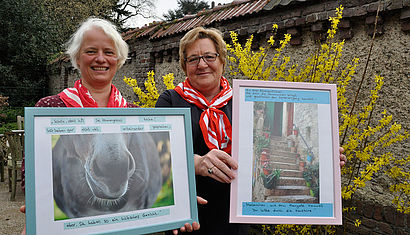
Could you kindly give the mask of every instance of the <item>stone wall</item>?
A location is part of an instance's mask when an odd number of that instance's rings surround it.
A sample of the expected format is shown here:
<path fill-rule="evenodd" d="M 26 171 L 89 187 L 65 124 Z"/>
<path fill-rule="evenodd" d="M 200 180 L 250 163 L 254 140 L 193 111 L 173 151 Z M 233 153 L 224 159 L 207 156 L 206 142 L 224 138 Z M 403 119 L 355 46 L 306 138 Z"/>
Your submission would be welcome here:
<path fill-rule="evenodd" d="M 308 156 L 308 148 L 302 139 L 303 138 L 311 149 L 315 157 L 320 159 L 319 152 L 319 148 L 320 142 L 319 144 L 318 125 L 318 104 L 300 103 L 295 103 L 294 108 L 294 124 L 298 127 L 299 131 L 299 138 L 296 139 L 300 142 L 298 144 L 299 148 L 298 152 L 303 156 Z M 303 153 L 299 152 L 303 149 Z"/>
<path fill-rule="evenodd" d="M 378 203 L 364 200 L 353 200 L 349 201 L 344 201 L 343 205 L 347 207 L 356 207 L 356 210 L 348 216 L 344 218 L 343 226 L 337 226 L 337 235 L 342 235 L 361 234 L 366 235 L 370 234 L 379 235 L 401 235 L 410 234 L 410 214 L 405 214 L 397 212 L 395 208 Z M 358 219 L 361 223 L 359 227 L 355 227 L 355 221 Z"/>

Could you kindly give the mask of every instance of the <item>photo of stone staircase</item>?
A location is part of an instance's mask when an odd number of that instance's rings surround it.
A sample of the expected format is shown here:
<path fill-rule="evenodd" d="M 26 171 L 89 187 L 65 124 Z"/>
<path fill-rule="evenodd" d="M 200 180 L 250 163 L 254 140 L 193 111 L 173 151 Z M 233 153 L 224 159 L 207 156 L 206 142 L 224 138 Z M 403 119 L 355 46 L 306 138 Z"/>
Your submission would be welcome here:
<path fill-rule="evenodd" d="M 252 201 L 257 202 L 292 203 L 319 203 L 319 169 L 317 104 L 258 101 L 254 102 L 253 147 L 253 170 L 252 193 Z"/>
<path fill-rule="evenodd" d="M 319 203 L 319 198 L 311 195 L 311 190 L 303 176 L 305 162 L 300 159 L 299 155 L 296 151 L 295 147 L 292 146 L 294 141 L 291 137 L 283 137 L 273 136 L 269 138 L 269 147 L 261 153 L 267 156 L 254 158 L 260 161 L 254 161 L 255 166 L 254 167 L 256 179 L 254 182 L 253 193 L 253 201 L 258 202 L 269 202 L 292 203 Z M 266 166 L 269 166 L 273 170 L 280 170 L 280 175 L 277 182 L 274 187 L 270 189 L 265 187 L 264 186 L 261 174 L 266 173 Z M 263 169 L 265 165 L 265 172 Z"/>

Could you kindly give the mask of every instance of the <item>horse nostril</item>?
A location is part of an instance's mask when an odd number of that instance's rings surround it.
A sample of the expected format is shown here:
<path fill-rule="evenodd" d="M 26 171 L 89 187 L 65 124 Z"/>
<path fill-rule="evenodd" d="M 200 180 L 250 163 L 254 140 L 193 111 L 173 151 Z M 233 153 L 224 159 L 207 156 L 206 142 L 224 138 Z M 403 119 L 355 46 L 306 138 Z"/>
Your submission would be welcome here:
<path fill-rule="evenodd" d="M 103 170 L 102 172 L 96 161 L 92 161 L 92 169 L 93 173 L 95 176 L 99 176 L 103 175 Z"/>

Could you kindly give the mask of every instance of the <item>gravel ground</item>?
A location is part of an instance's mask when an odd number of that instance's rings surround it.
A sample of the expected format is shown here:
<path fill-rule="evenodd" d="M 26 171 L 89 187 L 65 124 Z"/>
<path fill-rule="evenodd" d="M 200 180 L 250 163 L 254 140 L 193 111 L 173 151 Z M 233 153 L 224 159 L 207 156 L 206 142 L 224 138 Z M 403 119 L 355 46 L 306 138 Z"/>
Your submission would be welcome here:
<path fill-rule="evenodd" d="M 10 194 L 8 190 L 7 173 L 5 178 L 6 178 L 5 182 L 0 182 L 0 235 L 19 235 L 21 232 L 25 222 L 25 216 L 19 210 L 20 206 L 25 203 L 25 198 L 20 186 L 20 182 L 17 183 L 17 187 L 16 200 L 14 201 L 10 201 Z"/>

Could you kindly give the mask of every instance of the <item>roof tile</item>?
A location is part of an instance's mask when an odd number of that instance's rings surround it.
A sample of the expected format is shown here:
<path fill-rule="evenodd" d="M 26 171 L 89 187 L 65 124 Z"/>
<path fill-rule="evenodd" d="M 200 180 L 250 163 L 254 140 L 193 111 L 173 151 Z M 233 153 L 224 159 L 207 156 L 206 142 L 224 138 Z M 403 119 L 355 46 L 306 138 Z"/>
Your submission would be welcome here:
<path fill-rule="evenodd" d="M 134 36 L 137 38 L 148 37 L 149 40 L 154 40 L 171 35 L 185 32 L 198 26 L 206 26 L 215 22 L 219 22 L 235 18 L 258 13 L 265 10 L 268 11 L 279 6 L 287 6 L 287 5 L 299 2 L 307 2 L 311 0 L 236 0 L 230 3 L 216 6 L 214 8 L 206 10 L 202 10 L 195 15 L 186 15 L 185 17 L 169 22 L 164 21 L 160 22 L 155 22 L 143 27 L 128 31 L 123 35 L 125 40 L 129 40 Z"/>
<path fill-rule="evenodd" d="M 149 40 L 154 40 L 171 35 L 189 31 L 189 30 L 198 26 L 206 26 L 216 22 L 227 20 L 234 18 L 257 13 L 263 10 L 269 3 L 278 1 L 276 0 L 236 0 L 231 3 L 217 6 L 212 9 L 200 11 L 198 14 L 186 16 L 183 18 L 168 22 L 163 22 L 153 23 L 147 26 L 141 28 L 137 28 L 124 33 L 124 39 L 128 40 L 135 36 L 136 38 L 149 37 Z M 286 5 L 290 2 L 295 1 L 309 1 L 307 0 L 279 0 L 279 5 L 282 1 L 284 3 L 280 5 Z"/>

